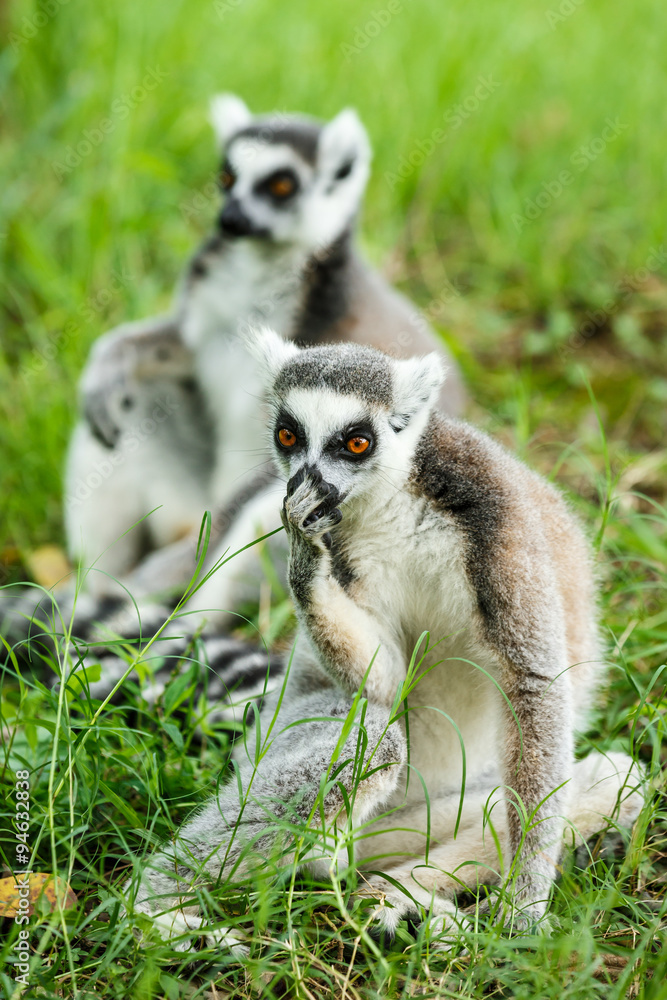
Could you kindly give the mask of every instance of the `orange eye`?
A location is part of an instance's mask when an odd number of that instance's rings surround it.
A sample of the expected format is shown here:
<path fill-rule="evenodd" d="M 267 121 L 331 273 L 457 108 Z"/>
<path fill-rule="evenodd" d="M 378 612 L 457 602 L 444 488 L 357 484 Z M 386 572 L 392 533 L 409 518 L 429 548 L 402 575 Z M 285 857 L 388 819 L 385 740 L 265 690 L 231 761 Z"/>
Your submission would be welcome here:
<path fill-rule="evenodd" d="M 361 436 L 354 436 L 347 440 L 346 444 L 347 450 L 351 453 L 356 455 L 364 453 L 370 447 L 370 442 L 368 438 Z"/>
<path fill-rule="evenodd" d="M 295 188 L 294 180 L 286 176 L 274 178 L 269 185 L 269 190 L 274 197 L 281 198 L 285 198 L 292 194 Z"/>
<path fill-rule="evenodd" d="M 220 179 L 221 184 L 224 190 L 230 190 L 235 182 L 236 178 L 234 174 L 228 169 L 224 169 L 221 174 Z"/>
<path fill-rule="evenodd" d="M 284 427 L 279 430 L 277 435 L 279 443 L 285 448 L 292 448 L 296 443 L 297 439 L 295 434 L 289 429 Z"/>

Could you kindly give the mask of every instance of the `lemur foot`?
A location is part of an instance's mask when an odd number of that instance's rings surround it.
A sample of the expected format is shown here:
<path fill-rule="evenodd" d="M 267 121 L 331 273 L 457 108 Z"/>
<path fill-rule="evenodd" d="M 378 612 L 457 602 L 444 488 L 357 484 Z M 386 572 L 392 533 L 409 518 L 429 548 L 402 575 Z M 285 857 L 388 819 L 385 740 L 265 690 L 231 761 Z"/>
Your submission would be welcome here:
<path fill-rule="evenodd" d="M 342 498 L 338 488 L 324 481 L 320 472 L 314 467 L 304 465 L 287 483 L 287 494 L 284 500 L 281 515 L 283 524 L 288 534 L 294 539 L 299 537 L 324 550 L 330 550 L 332 543 L 330 531 L 342 520 L 342 514 L 338 506 Z"/>
<path fill-rule="evenodd" d="M 549 937 L 554 929 L 554 925 L 551 917 L 545 913 L 543 908 L 514 906 L 510 908 L 508 907 L 501 911 L 505 929 L 513 936 L 538 935 Z"/>
<path fill-rule="evenodd" d="M 431 949 L 448 953 L 461 943 L 461 931 L 470 925 L 470 921 L 456 906 L 453 902 L 435 897 L 423 907 L 429 911 L 425 920 L 422 908 L 405 892 L 401 891 L 383 880 L 372 883 L 372 889 L 382 892 L 382 899 L 375 909 L 373 915 L 374 931 L 393 939 L 402 919 L 411 918 L 418 928 L 424 930 Z M 467 952 L 463 948 L 462 955 Z"/>
<path fill-rule="evenodd" d="M 510 882 L 506 887 L 507 898 L 500 911 L 504 918 L 505 926 L 514 934 L 550 934 L 550 925 L 546 914 L 552 882 L 550 876 L 521 872 L 514 883 Z"/>
<path fill-rule="evenodd" d="M 225 927 L 214 928 L 205 933 L 205 939 L 208 946 L 215 949 L 230 951 L 234 958 L 239 961 L 243 961 L 250 955 L 250 948 L 245 942 L 242 934 L 233 928 Z"/>
<path fill-rule="evenodd" d="M 177 912 L 160 914 L 153 916 L 153 925 L 163 940 L 168 941 L 174 950 L 187 953 L 198 951 L 197 945 L 202 940 L 211 948 L 221 951 L 228 951 L 240 962 L 248 957 L 250 950 L 241 933 L 233 928 L 224 926 L 212 927 L 201 917 L 192 914 L 188 915 Z"/>
<path fill-rule="evenodd" d="M 546 912 L 546 900 L 528 904 L 521 901 L 521 892 L 516 893 L 511 898 L 511 890 L 507 889 L 508 896 L 501 901 L 494 901 L 490 898 L 480 899 L 464 910 L 467 918 L 480 917 L 491 917 L 498 922 L 503 924 L 504 929 L 514 936 L 538 934 L 549 936 L 553 929 L 553 920 Z"/>

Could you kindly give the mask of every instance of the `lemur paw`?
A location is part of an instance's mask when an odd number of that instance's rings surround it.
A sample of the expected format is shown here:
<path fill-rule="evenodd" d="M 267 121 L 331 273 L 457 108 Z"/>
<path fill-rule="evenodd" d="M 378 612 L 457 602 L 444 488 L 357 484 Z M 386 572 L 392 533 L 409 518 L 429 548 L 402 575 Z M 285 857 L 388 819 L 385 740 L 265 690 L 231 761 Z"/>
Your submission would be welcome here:
<path fill-rule="evenodd" d="M 163 940 L 168 941 L 174 950 L 187 953 L 199 951 L 198 944 L 203 940 L 208 947 L 221 951 L 229 951 L 237 961 L 243 961 L 248 957 L 250 950 L 241 933 L 235 929 L 226 926 L 212 927 L 197 915 L 170 912 L 153 916 L 153 926 Z"/>
<path fill-rule="evenodd" d="M 520 886 L 518 890 L 509 886 L 499 899 L 486 898 L 477 901 L 464 911 L 469 917 L 477 916 L 490 917 L 502 924 L 504 929 L 513 936 L 531 935 L 536 934 L 550 936 L 554 926 L 553 919 L 546 913 L 547 903 L 546 899 L 528 902 L 526 898 L 534 900 L 534 896 L 529 894 L 530 889 L 534 888 L 529 881 L 524 886 Z"/>
<path fill-rule="evenodd" d="M 505 925 L 514 934 L 550 934 L 550 922 L 546 915 L 552 880 L 544 876 L 533 876 L 527 873 L 520 873 L 512 885 L 511 881 L 506 887 L 506 893 L 501 910 Z"/>
<path fill-rule="evenodd" d="M 375 909 L 373 915 L 374 930 L 393 939 L 402 919 L 411 918 L 419 928 L 424 930 L 431 949 L 442 952 L 449 952 L 460 943 L 462 929 L 470 925 L 470 921 L 451 901 L 435 898 L 424 907 L 429 911 L 424 920 L 423 911 L 409 896 L 382 880 L 381 884 L 372 887 L 382 892 L 382 899 Z"/>
<path fill-rule="evenodd" d="M 507 907 L 503 912 L 504 927 L 514 936 L 535 935 L 551 936 L 555 924 L 549 915 L 545 915 L 542 907 L 523 907 L 519 906 Z"/>
<path fill-rule="evenodd" d="M 337 505 L 341 500 L 341 494 L 335 486 L 325 482 L 320 472 L 315 468 L 304 466 L 289 480 L 281 514 L 284 527 L 291 536 L 300 536 L 316 546 L 327 550 L 331 548 L 332 541 L 330 531 L 342 520 L 342 514 Z"/>
<path fill-rule="evenodd" d="M 472 922 L 458 910 L 454 903 L 442 904 L 449 908 L 441 912 L 431 914 L 421 925 L 425 932 L 425 937 L 429 944 L 431 951 L 443 953 L 448 953 L 458 948 L 458 957 L 468 955 L 468 949 L 461 946 L 462 931 L 466 929 L 472 930 Z"/>
<path fill-rule="evenodd" d="M 208 946 L 215 949 L 230 951 L 237 960 L 242 962 L 250 955 L 250 948 L 245 942 L 242 935 L 235 929 L 227 927 L 222 927 L 209 930 L 205 935 L 205 940 Z"/>

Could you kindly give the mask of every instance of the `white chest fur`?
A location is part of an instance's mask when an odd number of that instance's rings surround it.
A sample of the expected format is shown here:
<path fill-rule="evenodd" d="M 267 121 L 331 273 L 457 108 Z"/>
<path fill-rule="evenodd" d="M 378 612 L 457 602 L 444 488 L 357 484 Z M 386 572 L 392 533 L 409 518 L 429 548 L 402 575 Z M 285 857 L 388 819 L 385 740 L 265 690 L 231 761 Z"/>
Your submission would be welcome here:
<path fill-rule="evenodd" d="M 249 241 L 240 241 L 202 258 L 207 273 L 194 280 L 183 300 L 183 337 L 195 356 L 195 367 L 213 423 L 216 438 L 215 463 L 211 478 L 211 499 L 214 504 L 222 504 L 241 487 L 245 479 L 265 457 L 258 453 L 257 446 L 264 438 L 260 401 L 262 388 L 255 365 L 245 347 L 245 340 L 251 328 L 267 322 L 284 336 L 290 335 L 301 299 L 301 283 L 305 257 L 303 251 L 288 247 L 280 249 L 259 246 Z"/>
<path fill-rule="evenodd" d="M 304 251 L 290 246 L 270 247 L 242 240 L 202 257 L 207 273 L 194 280 L 188 289 L 183 301 L 184 315 L 183 337 L 188 346 L 196 353 L 209 340 L 244 332 L 250 326 L 267 323 L 284 336 L 288 336 L 300 301 L 302 277 L 306 259 Z"/>
<path fill-rule="evenodd" d="M 485 772 L 499 764 L 497 722 L 499 718 L 498 662 L 483 638 L 475 594 L 466 575 L 464 539 L 453 519 L 435 512 L 427 503 L 402 492 L 393 496 L 388 508 L 360 517 L 354 534 L 358 540 L 352 560 L 357 577 L 355 596 L 401 646 L 407 667 L 422 633 L 428 631 L 429 651 L 419 669 L 422 676 L 407 699 L 411 775 L 407 801 L 421 800 L 424 794 L 420 775 L 434 799 L 459 787 L 465 761 L 468 776 Z M 405 787 L 396 792 L 397 804 L 405 794 Z M 427 645 L 423 641 L 416 661 L 423 655 Z"/>

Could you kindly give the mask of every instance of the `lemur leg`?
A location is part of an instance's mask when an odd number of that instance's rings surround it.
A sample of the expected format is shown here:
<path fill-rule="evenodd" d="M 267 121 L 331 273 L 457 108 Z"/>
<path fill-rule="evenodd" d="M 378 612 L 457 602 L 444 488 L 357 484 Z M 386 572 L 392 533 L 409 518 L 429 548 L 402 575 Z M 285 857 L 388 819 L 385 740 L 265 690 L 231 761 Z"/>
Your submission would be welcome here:
<path fill-rule="evenodd" d="M 197 563 L 196 557 L 199 530 L 195 532 L 188 532 L 184 537 L 165 545 L 146 555 L 124 579 L 125 586 L 134 599 L 154 598 L 162 592 L 169 591 L 179 596 L 194 574 Z M 205 508 L 195 504 L 194 509 L 204 512 Z"/>
<path fill-rule="evenodd" d="M 331 551 L 332 543 L 331 532 L 343 517 L 337 506 L 341 498 L 336 488 L 324 482 L 320 472 L 304 466 L 288 483 L 281 517 L 290 541 L 288 578 L 298 618 L 320 659 L 335 680 L 344 690 L 355 691 L 363 684 L 365 693 L 370 701 L 390 707 L 406 675 L 405 659 L 397 645 L 369 613 L 354 602 L 334 575 Z"/>
<path fill-rule="evenodd" d="M 506 727 L 508 752 L 505 764 L 505 782 L 509 790 L 507 808 L 510 855 L 516 859 L 510 882 L 519 911 L 514 924 L 520 928 L 540 919 L 545 912 L 563 842 L 582 842 L 606 826 L 607 817 L 624 825 L 633 822 L 642 807 L 642 770 L 625 755 L 593 753 L 576 764 L 573 758 L 573 694 L 568 671 L 557 668 L 564 661 L 556 655 L 551 664 L 545 655 L 542 668 L 515 674 L 505 689 L 517 713 L 520 729 L 507 710 Z M 523 808 L 527 813 L 527 820 L 520 814 Z"/>
<path fill-rule="evenodd" d="M 195 894 L 197 886 L 237 878 L 259 863 L 265 868 L 269 858 L 279 868 L 295 861 L 293 824 L 315 831 L 308 849 L 302 853 L 298 863 L 328 867 L 337 839 L 336 829 L 352 829 L 382 807 L 397 786 L 406 754 L 405 740 L 398 724 L 389 725 L 388 712 L 380 707 L 368 705 L 364 718 L 358 717 L 342 747 L 337 747 L 353 702 L 330 689 L 301 699 L 285 696 L 268 748 L 259 761 L 252 760 L 248 749 L 255 746 L 255 733 L 247 748 L 239 746 L 234 755 L 238 774 L 182 828 L 174 845 L 156 855 L 142 873 L 133 909 L 161 918 L 157 927 L 164 933 L 182 933 L 194 921 L 203 927 Z M 269 705 L 262 711 L 259 737 L 261 741 L 273 714 Z M 361 726 L 368 740 L 364 763 L 357 762 Z M 353 806 L 351 818 L 346 817 L 341 784 Z M 321 778 L 334 772 L 321 798 Z"/>
<path fill-rule="evenodd" d="M 263 575 L 258 546 L 247 548 L 248 544 L 280 526 L 274 487 L 269 487 L 244 504 L 240 504 L 228 530 L 223 534 L 213 521 L 208 553 L 201 576 L 204 576 L 220 563 L 208 579 L 197 588 L 187 602 L 187 628 L 192 632 L 206 625 L 218 628 L 232 626 L 236 617 L 233 610 L 246 600 L 256 600 Z M 161 586 L 186 585 L 192 577 L 196 568 L 196 556 L 199 530 L 145 557 L 124 582 L 135 599 L 154 595 Z M 283 537 L 277 548 L 283 549 L 287 546 Z"/>
<path fill-rule="evenodd" d="M 479 786 L 466 792 L 456 840 L 453 835 L 458 814 L 458 792 L 430 803 L 430 815 L 427 819 L 425 804 L 420 804 L 383 817 L 366 832 L 374 834 L 359 841 L 356 851 L 362 869 L 383 867 L 389 878 L 371 874 L 358 890 L 360 895 L 379 899 L 374 917 L 385 931 L 393 935 L 400 920 L 406 916 L 420 916 L 419 906 L 444 919 L 444 943 L 451 943 L 457 934 L 451 920 L 456 913 L 451 901 L 464 889 L 476 890 L 482 885 L 498 884 L 511 860 L 506 803 L 498 799 L 497 780 L 494 774 L 486 787 Z M 563 840 L 569 846 L 581 844 L 605 828 L 609 822 L 629 828 L 638 816 L 644 801 L 642 790 L 645 776 L 641 768 L 624 753 L 592 753 L 574 765 Z M 431 846 L 426 862 L 426 831 L 430 826 Z M 391 862 L 391 853 L 406 856 Z M 453 922 L 461 926 L 461 914 Z"/>
<path fill-rule="evenodd" d="M 246 499 L 225 507 L 222 515 L 213 513 L 209 543 L 202 576 L 223 562 L 189 599 L 188 610 L 192 616 L 188 620 L 193 630 L 206 623 L 218 627 L 233 624 L 233 610 L 245 600 L 256 600 L 263 575 L 258 547 L 245 548 L 248 544 L 280 526 L 274 486 L 260 490 Z M 162 589 L 184 586 L 190 582 L 196 569 L 201 518 L 204 512 L 203 495 L 197 494 L 197 502 L 193 505 L 199 517 L 194 530 L 183 537 L 145 556 L 124 582 L 134 598 L 153 596 Z M 186 493 L 194 484 L 184 483 L 182 489 Z M 286 549 L 284 538 L 279 548 Z"/>
<path fill-rule="evenodd" d="M 242 602 L 257 600 L 263 575 L 259 548 L 247 545 L 271 531 L 280 528 L 277 497 L 283 490 L 272 484 L 275 474 L 272 467 L 256 475 L 244 477 L 247 482 L 227 503 L 212 511 L 211 526 L 207 552 L 201 577 L 223 562 L 188 600 L 189 621 L 192 631 L 205 623 L 218 627 L 230 627 L 234 622 L 233 612 Z M 200 524 L 195 532 L 145 557 L 125 582 L 134 598 L 148 597 L 167 587 L 186 586 L 192 579 L 196 568 Z M 282 532 L 280 538 L 269 542 L 273 562 L 284 581 L 285 573 L 281 563 L 286 562 L 286 540 Z"/>
<path fill-rule="evenodd" d="M 138 470 L 121 449 L 112 453 L 95 439 L 86 424 L 80 423 L 75 429 L 70 445 L 65 478 L 64 499 L 65 526 L 70 557 L 88 567 L 95 563 L 100 572 L 90 573 L 86 581 L 86 588 L 97 595 L 114 589 L 114 584 L 105 574 L 115 578 L 123 576 L 138 561 L 146 544 L 145 528 L 140 526 L 130 531 L 131 526 L 146 514 L 137 485 Z"/>

